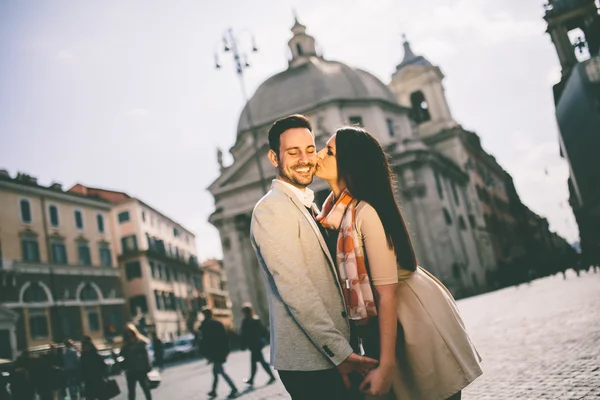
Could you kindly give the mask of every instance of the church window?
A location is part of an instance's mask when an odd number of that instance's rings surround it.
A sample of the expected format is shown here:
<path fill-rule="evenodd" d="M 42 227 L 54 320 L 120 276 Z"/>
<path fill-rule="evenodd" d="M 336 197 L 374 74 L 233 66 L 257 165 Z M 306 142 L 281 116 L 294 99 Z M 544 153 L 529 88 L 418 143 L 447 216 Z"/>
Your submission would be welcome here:
<path fill-rule="evenodd" d="M 444 198 L 443 193 L 443 189 L 442 187 L 440 178 L 437 172 L 434 171 L 434 175 L 436 184 L 436 188 L 438 193 L 439 198 L 442 199 Z"/>
<path fill-rule="evenodd" d="M 350 125 L 362 127 L 363 125 L 363 121 L 361 116 L 350 116 L 349 119 L 349 123 Z"/>
<path fill-rule="evenodd" d="M 428 104 L 423 93 L 420 90 L 411 94 L 410 98 L 411 102 L 411 106 L 413 117 L 418 124 L 431 120 Z"/>
<path fill-rule="evenodd" d="M 392 119 L 388 118 L 387 120 L 386 118 L 386 123 L 389 135 L 392 137 L 396 136 L 395 135 L 394 125 L 394 121 Z"/>
<path fill-rule="evenodd" d="M 460 205 L 460 202 L 458 194 L 455 183 L 453 181 L 451 185 L 454 199 L 456 205 Z"/>
<path fill-rule="evenodd" d="M 466 224 L 464 219 L 463 216 L 459 216 L 458 223 L 460 231 L 461 230 L 466 230 Z"/>
<path fill-rule="evenodd" d="M 469 221 L 469 223 L 472 229 L 475 229 L 476 225 L 476 223 L 474 215 L 470 214 L 468 217 Z"/>
<path fill-rule="evenodd" d="M 452 224 L 452 219 L 447 209 L 445 208 L 444 207 L 443 212 L 445 221 L 448 226 L 451 226 Z"/>
<path fill-rule="evenodd" d="M 303 54 L 302 48 L 300 44 L 298 43 L 296 44 L 296 48 L 298 55 L 298 56 L 302 56 Z"/>

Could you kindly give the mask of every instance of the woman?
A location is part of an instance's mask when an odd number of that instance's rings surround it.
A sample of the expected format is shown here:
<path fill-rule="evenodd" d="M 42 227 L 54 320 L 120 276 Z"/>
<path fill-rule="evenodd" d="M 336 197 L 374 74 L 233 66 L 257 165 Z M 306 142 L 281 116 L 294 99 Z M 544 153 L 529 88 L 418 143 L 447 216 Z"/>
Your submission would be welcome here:
<path fill-rule="evenodd" d="M 453 297 L 443 284 L 425 270 L 418 266 L 407 229 L 393 194 L 391 170 L 385 154 L 376 139 L 363 129 L 352 127 L 340 128 L 318 155 L 316 176 L 328 181 L 332 190 L 318 218 L 322 226 L 335 232 L 329 236 L 330 248 L 337 249 L 337 260 L 339 275 L 345 295 L 354 344 L 358 352 L 362 347 L 366 354 L 379 359 L 380 365 L 368 374 L 360 386 L 360 390 L 371 395 L 383 395 L 391 391 L 389 398 L 431 400 L 460 399 L 461 390 L 481 374 L 480 359 L 466 332 Z"/>
<path fill-rule="evenodd" d="M 139 383 L 147 400 L 151 400 L 150 386 L 147 375 L 151 369 L 147 349 L 148 339 L 139 333 L 136 327 L 132 324 L 127 324 L 124 334 L 124 345 L 121 350 L 121 355 L 124 359 L 124 368 L 126 372 L 126 377 L 128 388 L 128 396 L 129 400 L 135 400 L 136 394 L 136 383 Z"/>
<path fill-rule="evenodd" d="M 104 394 L 105 379 L 107 378 L 107 369 L 102 356 L 100 356 L 96 347 L 89 336 L 84 336 L 81 343 L 82 349 L 81 355 L 79 361 L 81 368 L 81 378 L 84 384 L 86 400 L 103 400 L 107 397 Z"/>

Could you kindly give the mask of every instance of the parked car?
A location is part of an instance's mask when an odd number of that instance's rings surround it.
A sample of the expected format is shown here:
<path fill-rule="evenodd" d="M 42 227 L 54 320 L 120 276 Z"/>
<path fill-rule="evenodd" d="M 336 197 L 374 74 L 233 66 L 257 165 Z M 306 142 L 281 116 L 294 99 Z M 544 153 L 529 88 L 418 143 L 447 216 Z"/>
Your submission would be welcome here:
<path fill-rule="evenodd" d="M 197 354 L 194 335 L 190 334 L 181 336 L 176 342 L 174 346 L 176 358 L 189 358 L 197 356 Z"/>

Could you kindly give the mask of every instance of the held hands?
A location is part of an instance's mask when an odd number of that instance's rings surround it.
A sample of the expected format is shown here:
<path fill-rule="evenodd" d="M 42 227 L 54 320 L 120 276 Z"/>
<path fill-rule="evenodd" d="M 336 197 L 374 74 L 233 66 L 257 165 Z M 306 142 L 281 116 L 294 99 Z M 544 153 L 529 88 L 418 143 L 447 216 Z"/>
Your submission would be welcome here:
<path fill-rule="evenodd" d="M 382 365 L 370 371 L 364 379 L 359 388 L 359 391 L 363 393 L 375 396 L 385 395 L 391 390 L 392 380 L 392 367 L 388 367 Z"/>
<path fill-rule="evenodd" d="M 377 367 L 378 363 L 378 360 L 352 353 L 347 359 L 337 366 L 337 368 L 342 377 L 342 378 L 347 389 L 351 389 L 351 384 L 349 379 L 348 374 L 352 372 L 358 372 L 363 376 L 367 375 L 368 372 Z"/>

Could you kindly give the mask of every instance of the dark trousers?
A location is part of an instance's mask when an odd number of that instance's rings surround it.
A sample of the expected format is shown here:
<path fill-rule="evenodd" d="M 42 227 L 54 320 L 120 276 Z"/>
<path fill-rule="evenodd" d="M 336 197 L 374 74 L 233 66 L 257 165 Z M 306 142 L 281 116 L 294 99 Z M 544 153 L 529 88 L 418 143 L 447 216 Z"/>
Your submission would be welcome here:
<path fill-rule="evenodd" d="M 133 371 L 126 373 L 126 377 L 128 389 L 128 400 L 135 400 L 136 396 L 136 383 L 140 382 L 139 383 L 145 396 L 146 400 L 152 400 L 148 378 L 146 373 Z"/>
<path fill-rule="evenodd" d="M 328 370 L 310 371 L 278 371 L 281 381 L 293 400 L 343 400 L 352 399 L 353 397 L 345 388 L 342 378 L 337 369 L 326 369 Z"/>
<path fill-rule="evenodd" d="M 223 369 L 223 363 L 217 362 L 213 362 L 213 379 L 212 392 L 216 392 L 218 384 L 219 375 L 221 375 L 230 387 L 232 391 L 238 391 L 233 382 Z"/>
<path fill-rule="evenodd" d="M 262 353 L 262 349 L 258 348 L 256 349 L 251 349 L 251 375 L 249 379 L 249 383 L 253 383 L 257 370 L 257 363 L 260 363 L 263 368 L 267 373 L 271 379 L 275 379 L 270 367 L 266 362 Z"/>

